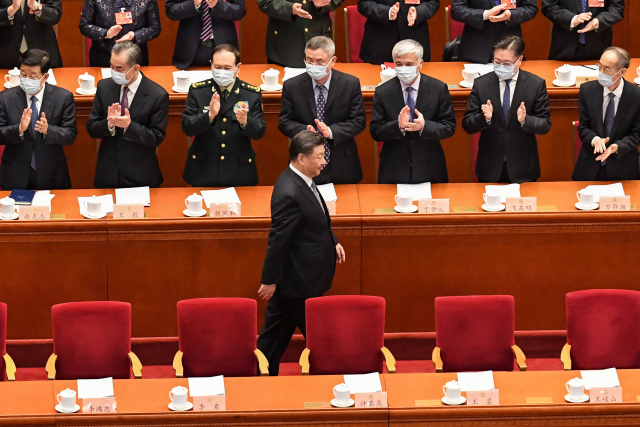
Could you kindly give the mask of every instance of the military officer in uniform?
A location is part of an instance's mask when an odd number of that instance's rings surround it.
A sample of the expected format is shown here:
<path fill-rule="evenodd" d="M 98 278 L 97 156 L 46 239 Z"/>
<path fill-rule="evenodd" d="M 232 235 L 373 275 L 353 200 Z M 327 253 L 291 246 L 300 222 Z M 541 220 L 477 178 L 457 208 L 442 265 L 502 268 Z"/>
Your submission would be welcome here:
<path fill-rule="evenodd" d="M 266 124 L 262 116 L 262 96 L 259 88 L 242 81 L 237 78 L 240 67 L 240 54 L 237 48 L 228 44 L 223 44 L 216 47 L 213 52 L 212 67 L 213 79 L 195 83 L 190 88 L 182 118 L 182 129 L 188 137 L 195 137 L 189 150 L 183 177 L 187 183 L 195 187 L 240 186 L 251 186 L 259 184 L 254 152 L 250 140 L 257 140 L 265 136 Z"/>

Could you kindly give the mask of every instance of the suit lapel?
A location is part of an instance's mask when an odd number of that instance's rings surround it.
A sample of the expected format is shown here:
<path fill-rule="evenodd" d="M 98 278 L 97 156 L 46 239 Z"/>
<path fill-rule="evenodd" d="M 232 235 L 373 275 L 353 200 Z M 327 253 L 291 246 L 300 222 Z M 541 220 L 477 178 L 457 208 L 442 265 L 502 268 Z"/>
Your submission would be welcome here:
<path fill-rule="evenodd" d="M 20 115 L 21 116 L 24 111 L 28 106 L 25 92 L 21 89 L 17 91 L 16 92 L 16 97 L 15 104 L 18 111 Z"/>
<path fill-rule="evenodd" d="M 335 98 L 337 93 L 340 89 L 339 84 L 340 86 L 340 78 L 339 73 L 332 69 L 332 74 L 330 83 L 330 87 L 327 98 L 325 106 L 325 117 L 331 103 Z"/>
<path fill-rule="evenodd" d="M 288 167 L 288 172 L 292 177 L 300 188 L 302 192 L 312 203 L 316 208 L 320 210 L 324 217 L 326 216 L 322 206 L 318 202 L 318 201 L 313 192 L 307 183 L 299 176 L 292 170 L 290 166 L 286 166 Z"/>
<path fill-rule="evenodd" d="M 50 113 L 53 102 L 53 93 L 52 95 L 53 90 L 49 84 L 45 84 L 44 92 L 40 110 L 39 113 L 39 117 L 44 112 L 46 119 L 50 118 Z"/>
<path fill-rule="evenodd" d="M 394 77 L 391 81 L 394 87 L 392 91 L 393 93 L 393 99 L 392 101 L 395 105 L 395 109 L 399 112 L 405 107 L 406 103 L 404 97 L 402 86 L 398 78 Z"/>
<path fill-rule="evenodd" d="M 240 99 L 239 93 L 240 83 L 239 79 L 236 78 L 234 85 L 231 88 L 227 99 L 222 107 L 221 105 L 221 110 L 219 114 L 223 114 L 234 106 Z M 222 101 L 223 93 L 220 91 L 221 103 Z"/>
<path fill-rule="evenodd" d="M 141 111 L 147 100 L 148 92 L 147 81 L 146 77 L 142 74 L 142 78 L 129 109 L 130 116 L 134 119 L 140 111 Z"/>
<path fill-rule="evenodd" d="M 605 112 L 603 110 L 603 101 L 604 91 L 601 85 L 594 86 L 596 92 L 593 103 L 595 107 L 598 132 L 598 135 L 604 136 L 604 130 L 603 117 Z"/>
<path fill-rule="evenodd" d="M 490 80 L 490 99 L 492 103 L 494 112 L 492 118 L 493 119 L 497 115 L 500 122 L 504 124 L 506 129 L 506 124 L 504 121 L 504 114 L 502 106 L 502 100 L 500 97 L 500 82 L 496 74 L 492 72 Z M 480 100 L 482 104 L 486 103 L 486 100 Z"/>
<path fill-rule="evenodd" d="M 313 114 L 314 119 L 317 118 L 317 111 L 313 83 L 309 75 L 305 73 L 305 77 L 302 81 L 303 97 L 308 100 L 309 106 Z M 326 108 L 325 111 L 326 113 Z"/>
<path fill-rule="evenodd" d="M 632 101 L 626 89 L 626 85 L 630 83 L 623 79 L 622 83 L 625 85 L 622 92 L 612 127 L 610 136 L 612 140 L 620 123 L 624 115 L 622 112 L 628 111 L 631 105 Z M 603 91 L 600 92 L 603 93 Z"/>
<path fill-rule="evenodd" d="M 582 12 L 582 0 L 574 0 L 575 2 L 577 14 L 583 13 Z M 587 5 L 587 12 L 589 11 L 589 7 Z"/>
<path fill-rule="evenodd" d="M 520 70 L 516 84 L 509 111 L 508 116 L 508 124 L 515 116 L 517 119 L 517 110 L 520 104 L 524 101 L 526 92 L 528 85 L 528 79 L 525 73 Z"/>

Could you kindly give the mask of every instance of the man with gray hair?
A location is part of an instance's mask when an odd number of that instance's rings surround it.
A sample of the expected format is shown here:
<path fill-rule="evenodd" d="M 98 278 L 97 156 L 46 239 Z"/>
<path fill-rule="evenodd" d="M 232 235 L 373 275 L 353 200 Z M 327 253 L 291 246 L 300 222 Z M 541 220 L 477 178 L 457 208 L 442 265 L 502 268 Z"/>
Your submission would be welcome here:
<path fill-rule="evenodd" d="M 377 87 L 373 101 L 370 129 L 373 140 L 384 142 L 380 157 L 378 183 L 421 183 L 425 182 L 442 183 L 449 182 L 445 157 L 440 140 L 453 136 L 456 126 L 456 121 L 448 88 L 445 83 L 427 75 L 420 73 L 423 63 L 423 47 L 415 40 L 402 40 L 394 46 L 392 54 L 397 76 Z"/>
<path fill-rule="evenodd" d="M 307 42 L 305 50 L 305 64 L 307 72 L 284 82 L 282 96 L 279 129 L 285 136 L 292 138 L 304 129 L 319 133 L 324 137 L 324 150 L 326 164 L 319 175 L 314 178 L 316 184 L 332 183 L 337 184 L 355 184 L 361 181 L 363 176 L 355 137 L 366 129 L 366 121 L 363 98 L 359 78 L 333 69 L 336 62 L 334 42 L 329 37 L 317 36 Z"/>
<path fill-rule="evenodd" d="M 94 181 L 95 188 L 120 188 L 145 186 L 159 187 L 164 180 L 158 164 L 156 149 L 165 138 L 168 118 L 169 100 L 168 93 L 160 86 L 143 75 L 140 70 L 141 50 L 136 44 L 126 41 L 115 45 L 112 51 L 110 61 L 111 79 L 104 79 L 98 82 L 96 95 L 87 125 L 88 134 L 93 138 L 101 139 Z"/>

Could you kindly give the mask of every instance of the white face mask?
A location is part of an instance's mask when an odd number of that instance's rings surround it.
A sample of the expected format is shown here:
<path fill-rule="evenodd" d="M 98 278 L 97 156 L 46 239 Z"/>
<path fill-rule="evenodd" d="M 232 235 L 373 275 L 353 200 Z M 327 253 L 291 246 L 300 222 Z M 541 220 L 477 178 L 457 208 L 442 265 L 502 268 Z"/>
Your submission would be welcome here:
<path fill-rule="evenodd" d="M 119 72 L 112 69 L 111 72 L 111 76 L 114 82 L 119 85 L 125 85 L 129 83 L 133 77 L 133 75 L 132 74 L 131 78 L 127 79 L 126 75 L 134 68 L 132 67 L 126 72 Z"/>
<path fill-rule="evenodd" d="M 612 76 L 599 72 L 598 77 L 598 81 L 603 87 L 607 88 L 612 86 L 619 80 L 613 78 L 618 75 L 622 70 L 621 70 Z"/>
<path fill-rule="evenodd" d="M 324 78 L 329 74 L 327 71 L 327 65 L 319 65 L 309 64 L 305 63 L 306 70 L 308 74 L 312 79 L 316 80 L 320 80 Z"/>
<path fill-rule="evenodd" d="M 24 77 L 20 77 L 20 86 L 25 93 L 29 95 L 34 95 L 38 93 L 41 89 L 43 84 L 42 82 L 42 78 L 38 80 L 28 78 Z"/>
<path fill-rule="evenodd" d="M 417 66 L 396 66 L 395 68 L 398 79 L 403 83 L 408 85 L 412 81 L 416 78 L 417 74 Z"/>
<path fill-rule="evenodd" d="M 234 81 L 236 70 L 238 69 L 234 70 L 212 69 L 213 79 L 217 83 L 219 87 L 226 87 L 230 85 Z"/>

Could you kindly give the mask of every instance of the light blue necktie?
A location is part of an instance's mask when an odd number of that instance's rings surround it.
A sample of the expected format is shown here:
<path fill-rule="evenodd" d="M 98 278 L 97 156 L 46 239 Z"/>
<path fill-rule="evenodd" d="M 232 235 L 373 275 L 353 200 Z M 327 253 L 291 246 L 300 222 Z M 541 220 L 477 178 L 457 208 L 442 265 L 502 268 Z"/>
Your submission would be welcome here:
<path fill-rule="evenodd" d="M 34 149 L 32 153 L 31 161 L 30 165 L 32 169 L 36 170 L 35 152 L 35 142 L 36 136 L 35 123 L 37 122 L 39 113 L 37 107 L 37 100 L 36 96 L 31 96 L 31 109 L 32 111 L 30 125 L 30 131 L 32 138 L 34 141 Z"/>
<path fill-rule="evenodd" d="M 412 95 L 412 93 L 414 89 L 411 87 L 407 87 L 406 92 L 407 90 L 407 98 L 406 105 L 409 106 L 409 114 L 410 122 L 414 122 L 413 121 L 415 117 L 415 101 Z"/>

